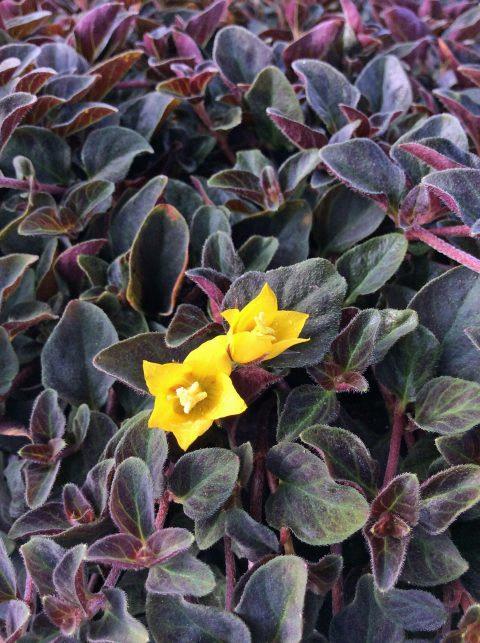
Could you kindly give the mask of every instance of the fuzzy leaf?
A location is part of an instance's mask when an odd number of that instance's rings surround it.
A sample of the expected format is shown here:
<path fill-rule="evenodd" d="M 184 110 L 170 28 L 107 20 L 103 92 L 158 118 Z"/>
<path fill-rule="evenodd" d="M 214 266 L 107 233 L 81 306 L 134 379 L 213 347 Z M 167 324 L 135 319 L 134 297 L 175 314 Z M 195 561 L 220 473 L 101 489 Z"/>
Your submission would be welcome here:
<path fill-rule="evenodd" d="M 341 541 L 357 531 L 364 525 L 367 517 L 368 505 L 362 496 L 354 489 L 336 484 L 330 476 L 323 461 L 299 445 L 285 442 L 273 447 L 269 452 L 267 458 L 267 467 L 280 481 L 278 489 L 269 498 L 266 505 L 266 516 L 270 525 L 277 528 L 285 526 L 290 527 L 297 537 L 307 543 L 314 545 L 323 545 Z"/>
<path fill-rule="evenodd" d="M 240 26 L 229 26 L 220 30 L 216 35 L 213 50 L 213 59 L 224 77 L 232 83 L 252 83 L 259 72 L 270 64 L 272 57 L 272 50 L 253 33 Z"/>
<path fill-rule="evenodd" d="M 315 424 L 326 423 L 335 419 L 338 413 L 338 403 L 334 392 L 325 390 L 317 386 L 307 385 L 301 385 L 290 392 L 286 400 L 279 418 L 277 429 L 277 440 L 282 440 L 293 441 L 299 436 L 301 432 Z"/>
<path fill-rule="evenodd" d="M 225 532 L 232 540 L 232 548 L 239 557 L 242 557 L 254 562 L 272 553 L 278 553 L 279 547 L 278 541 L 274 533 L 267 527 L 257 522 L 246 512 L 242 509 L 238 508 L 234 508 L 227 512 L 227 516 L 225 528 Z"/>
<path fill-rule="evenodd" d="M 176 556 L 170 560 L 164 563 L 160 563 L 151 568 L 146 583 L 146 588 L 148 592 L 156 594 L 165 594 L 199 596 L 203 596 L 209 594 L 215 588 L 215 579 L 213 574 L 208 565 L 200 561 L 190 553 L 186 552 Z"/>

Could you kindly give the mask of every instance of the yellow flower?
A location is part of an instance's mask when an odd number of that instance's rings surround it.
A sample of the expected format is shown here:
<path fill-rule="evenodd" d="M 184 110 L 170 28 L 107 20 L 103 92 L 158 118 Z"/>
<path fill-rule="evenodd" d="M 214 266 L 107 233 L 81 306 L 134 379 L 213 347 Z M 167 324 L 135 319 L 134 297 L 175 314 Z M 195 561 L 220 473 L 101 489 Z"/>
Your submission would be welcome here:
<path fill-rule="evenodd" d="M 182 363 L 172 363 L 160 364 L 144 361 L 143 366 L 145 379 L 150 393 L 155 396 L 154 408 L 148 423 L 149 428 L 159 428 L 173 433 L 180 447 L 185 450 L 201 435 L 206 432 L 215 420 L 229 416 L 240 414 L 248 407 L 236 391 L 230 378 L 232 367 L 227 351 L 227 336 L 219 336 L 206 342 L 189 354 Z"/>
<path fill-rule="evenodd" d="M 309 315 L 301 312 L 286 310 L 278 310 L 277 297 L 267 282 L 258 295 L 241 310 L 237 309 L 228 309 L 221 314 L 230 326 L 227 336 L 230 355 L 233 361 L 240 364 L 244 364 L 255 361 L 272 359 L 294 345 L 309 341 L 299 336 Z"/>

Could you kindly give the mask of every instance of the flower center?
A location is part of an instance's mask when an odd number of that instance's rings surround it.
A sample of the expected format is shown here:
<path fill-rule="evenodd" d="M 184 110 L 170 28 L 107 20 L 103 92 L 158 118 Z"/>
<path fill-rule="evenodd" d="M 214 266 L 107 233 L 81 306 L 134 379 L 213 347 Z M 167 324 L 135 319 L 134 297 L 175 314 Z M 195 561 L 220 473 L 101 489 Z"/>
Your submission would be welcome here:
<path fill-rule="evenodd" d="M 180 387 L 176 389 L 176 395 L 183 409 L 185 414 L 189 414 L 190 412 L 196 405 L 207 397 L 207 393 L 201 389 L 199 382 L 195 380 L 188 388 Z"/>
<path fill-rule="evenodd" d="M 274 329 L 266 325 L 266 319 L 265 314 L 263 311 L 254 317 L 255 326 L 252 332 L 257 336 L 266 338 L 271 340 L 272 342 L 275 341 L 275 333 Z"/>

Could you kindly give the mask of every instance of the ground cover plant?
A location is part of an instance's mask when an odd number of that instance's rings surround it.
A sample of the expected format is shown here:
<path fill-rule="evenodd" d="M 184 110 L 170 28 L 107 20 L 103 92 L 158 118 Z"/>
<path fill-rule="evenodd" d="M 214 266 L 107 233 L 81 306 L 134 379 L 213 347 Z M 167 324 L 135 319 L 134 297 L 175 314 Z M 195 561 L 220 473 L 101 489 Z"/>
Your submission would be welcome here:
<path fill-rule="evenodd" d="M 59 0 L 2 0 L 0 8 L 0 640 L 8 642 L 267 642 L 394 643 L 404 641 L 480 641 L 480 319 L 480 5 L 471 0 L 200 0 L 188 2 Z"/>

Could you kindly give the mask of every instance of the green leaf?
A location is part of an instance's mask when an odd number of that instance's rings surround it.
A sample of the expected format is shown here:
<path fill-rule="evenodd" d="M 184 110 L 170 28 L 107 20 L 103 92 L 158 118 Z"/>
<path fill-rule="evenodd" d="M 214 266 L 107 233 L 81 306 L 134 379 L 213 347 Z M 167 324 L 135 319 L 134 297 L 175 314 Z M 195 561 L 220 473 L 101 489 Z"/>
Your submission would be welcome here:
<path fill-rule="evenodd" d="M 116 126 L 109 126 L 95 129 L 89 134 L 82 148 L 81 156 L 83 164 L 88 175 L 92 178 L 109 180 L 115 183 L 125 178 L 135 157 L 143 153 L 153 153 L 153 149 L 141 135 L 130 129 Z"/>
<path fill-rule="evenodd" d="M 233 508 L 227 512 L 226 521 L 225 532 L 232 540 L 232 547 L 237 556 L 254 562 L 264 557 L 273 553 L 278 553 L 279 545 L 277 538 L 273 532 L 265 526 L 257 522 L 245 511 L 239 508 Z"/>
<path fill-rule="evenodd" d="M 352 107 L 356 106 L 360 98 L 360 92 L 352 85 L 348 81 L 343 74 L 326 62 L 315 60 L 298 60 L 292 63 L 293 69 L 305 86 L 307 102 L 317 115 L 323 120 L 329 131 L 334 132 L 342 127 L 347 121 L 340 108 L 341 103 Z"/>
<path fill-rule="evenodd" d="M 115 588 L 105 588 L 101 591 L 108 601 L 103 608 L 103 613 L 100 619 L 94 620 L 89 624 L 89 640 L 93 642 L 104 643 L 115 643 L 122 640 L 128 641 L 130 643 L 146 643 L 150 640 L 149 635 L 145 627 L 128 613 L 127 596 L 122 590 Z"/>
<path fill-rule="evenodd" d="M 293 389 L 288 395 L 279 418 L 277 429 L 277 440 L 295 441 L 301 432 L 314 424 L 327 423 L 337 417 L 339 407 L 335 393 L 313 385 L 302 385 Z"/>
<path fill-rule="evenodd" d="M 209 237 L 215 232 L 220 231 L 230 235 L 231 230 L 228 215 L 228 211 L 224 208 L 211 205 L 203 205 L 194 212 L 190 226 L 190 235 L 193 258 L 197 263 L 201 258 L 203 245 Z"/>
<path fill-rule="evenodd" d="M 117 467 L 113 481 L 109 501 L 110 515 L 120 531 L 134 536 L 145 542 L 154 530 L 154 502 L 151 476 L 146 464 L 138 457 L 129 457 Z"/>
<path fill-rule="evenodd" d="M 275 236 L 267 236 L 253 235 L 239 248 L 238 253 L 245 266 L 246 271 L 262 271 L 266 270 L 278 250 L 279 242 Z"/>
<path fill-rule="evenodd" d="M 468 431 L 458 435 L 437 437 L 435 440 L 435 444 L 438 450 L 448 463 L 453 466 L 463 464 L 480 464 L 480 427 L 476 427 Z"/>
<path fill-rule="evenodd" d="M 395 55 L 379 55 L 372 59 L 362 70 L 357 79 L 355 85 L 368 100 L 370 108 L 373 113 L 387 114 L 399 111 L 406 111 L 410 106 L 413 99 L 412 90 L 408 76 L 401 62 Z"/>
<path fill-rule="evenodd" d="M 338 614 L 334 616 L 331 622 L 329 633 L 329 639 L 330 643 L 377 643 L 404 643 L 405 639 L 403 628 L 397 623 L 387 616 L 376 600 L 373 578 L 371 575 L 364 575 L 359 579 L 354 600 Z"/>
<path fill-rule="evenodd" d="M 425 481 L 421 486 L 420 523 L 426 531 L 434 535 L 444 532 L 454 521 L 458 516 L 480 501 L 480 466 L 474 465 L 459 465 L 440 472 Z"/>
<path fill-rule="evenodd" d="M 432 333 L 423 326 L 419 325 L 415 330 L 399 340 L 376 367 L 375 371 L 379 382 L 398 398 L 404 406 L 408 403 L 415 400 L 419 391 L 424 384 L 432 375 L 439 357 L 440 349 L 439 342 Z"/>
<path fill-rule="evenodd" d="M 375 597 L 378 604 L 381 608 L 386 618 L 399 625 L 405 629 L 413 632 L 424 631 L 434 631 L 441 627 L 446 620 L 448 615 L 447 611 L 445 607 L 438 598 L 427 592 L 419 590 L 395 589 L 385 592 L 375 591 Z"/>
<path fill-rule="evenodd" d="M 110 225 L 109 233 L 115 254 L 118 255 L 127 252 L 130 248 L 138 231 L 146 217 L 154 207 L 164 190 L 168 180 L 166 176 L 161 175 L 151 179 L 139 190 L 134 192 L 113 214 Z"/>
<path fill-rule="evenodd" d="M 408 243 L 404 235 L 397 233 L 392 233 L 373 238 L 356 246 L 342 255 L 337 261 L 336 266 L 340 274 L 347 279 L 348 287 L 346 304 L 352 304 L 358 296 L 373 293 L 382 287 L 396 272 L 403 261 L 408 247 Z"/>
<path fill-rule="evenodd" d="M 378 464 L 372 457 L 367 448 L 358 436 L 345 429 L 323 425 L 319 425 L 302 432 L 301 437 L 302 441 L 320 451 L 327 464 L 331 476 L 336 479 L 350 480 L 361 486 L 370 494 L 375 495 L 377 488 L 377 480 Z"/>
<path fill-rule="evenodd" d="M 304 117 L 299 101 L 291 84 L 286 77 L 278 67 L 268 66 L 259 72 L 250 88 L 246 93 L 244 97 L 253 117 L 256 131 L 261 140 L 274 148 L 284 147 L 286 142 L 285 138 L 267 115 L 266 110 L 272 107 L 276 109 L 281 113 L 291 119 L 303 123 Z"/>
<path fill-rule="evenodd" d="M 401 310 L 396 310 L 391 308 L 387 308 L 379 311 L 381 316 L 381 322 L 374 350 L 374 363 L 380 362 L 386 355 L 391 348 L 398 340 L 407 335 L 416 329 L 418 325 L 418 316 L 415 311 L 409 309 Z"/>
<path fill-rule="evenodd" d="M 431 380 L 424 385 L 417 395 L 415 407 L 415 422 L 422 430 L 448 435 L 463 433 L 478 424 L 480 409 L 480 384 L 452 377 L 442 376 Z"/>
<path fill-rule="evenodd" d="M 405 186 L 405 176 L 402 170 L 391 161 L 379 145 L 369 139 L 356 138 L 342 143 L 329 144 L 320 151 L 321 159 L 329 171 L 350 188 L 372 197 L 384 205 L 390 204 L 394 206 L 398 205 Z"/>
<path fill-rule="evenodd" d="M 208 565 L 200 561 L 190 553 L 186 552 L 174 557 L 167 562 L 156 565 L 150 569 L 146 583 L 146 591 L 159 594 L 168 594 L 198 596 L 203 596 L 212 592 L 215 586 L 215 579 L 213 574 Z"/>
<path fill-rule="evenodd" d="M 342 541 L 360 529 L 365 524 L 368 513 L 368 504 L 361 494 L 353 488 L 336 484 L 329 474 L 325 463 L 300 445 L 286 442 L 273 447 L 267 455 L 267 466 L 271 473 L 279 478 L 279 485 L 275 493 L 268 498 L 266 506 L 266 516 L 270 525 L 277 528 L 288 526 L 300 540 L 313 545 L 325 545 Z"/>
<path fill-rule="evenodd" d="M 218 643 L 222 642 L 251 643 L 251 637 L 248 629 L 241 619 L 232 614 L 213 607 L 190 603 L 181 597 L 155 594 L 149 594 L 147 598 L 146 610 L 149 629 L 152 638 L 155 643 L 170 643 L 174 641 L 181 643 Z"/>
<path fill-rule="evenodd" d="M 231 494 L 239 474 L 239 458 L 233 453 L 225 449 L 217 448 L 200 449 L 182 456 L 178 461 L 169 480 L 169 487 L 175 501 L 182 504 L 185 514 L 191 518 L 196 519 L 206 518 L 211 515 L 224 504 Z"/>
<path fill-rule="evenodd" d="M 302 634 L 302 616 L 307 580 L 307 570 L 305 562 L 296 556 L 280 556 L 266 563 L 254 571 L 246 583 L 240 600 L 235 611 L 239 614 L 249 627 L 254 641 L 261 641 L 267 643 L 273 643 L 283 641 L 300 641 Z"/>
<path fill-rule="evenodd" d="M 17 585 L 16 578 L 16 574 L 13 566 L 9 558 L 3 539 L 0 539 L 0 603 L 6 601 L 16 599 L 16 589 Z"/>
<path fill-rule="evenodd" d="M 232 83 L 252 83 L 258 73 L 270 64 L 273 56 L 272 50 L 257 36 L 243 27 L 234 25 L 225 27 L 216 33 L 213 49 L 213 59 L 223 75 Z"/>
<path fill-rule="evenodd" d="M 0 155 L 0 169 L 8 176 L 14 176 L 13 165 L 13 159 L 18 156 L 27 157 L 32 163 L 35 169 L 37 179 L 42 182 L 57 184 L 55 183 L 66 184 L 69 178 L 71 163 L 71 151 L 69 145 L 61 138 L 46 128 L 30 126 L 21 126 L 16 129 Z"/>
<path fill-rule="evenodd" d="M 409 307 L 417 311 L 420 323 L 427 327 L 441 343 L 441 353 L 438 367 L 439 374 L 462 378 L 480 383 L 480 353 L 465 332 L 466 328 L 480 324 L 480 275 L 464 267 L 459 267 L 450 270 L 427 283 L 412 300 Z"/>
<path fill-rule="evenodd" d="M 336 364 L 341 367 L 343 372 L 363 372 L 372 364 L 375 344 L 381 321 L 381 317 L 380 312 L 374 309 L 367 309 L 359 312 L 338 335 L 332 344 L 331 350 L 333 359 Z"/>
<path fill-rule="evenodd" d="M 50 387 L 56 390 L 61 398 L 76 406 L 85 403 L 92 407 L 97 408 L 103 405 L 113 381 L 112 377 L 97 370 L 93 365 L 92 361 L 97 352 L 115 343 L 119 338 L 108 316 L 100 308 L 86 301 L 74 300 L 69 302 L 60 320 L 45 344 L 41 357 L 42 367 L 42 382 L 45 388 Z"/>
<path fill-rule="evenodd" d="M 188 226 L 180 213 L 173 206 L 163 205 L 153 209 L 145 219 L 134 240 L 130 254 L 129 275 L 127 298 L 134 309 L 152 315 L 168 315 L 173 312 L 177 294 L 182 282 L 187 263 L 189 236 Z"/>
<path fill-rule="evenodd" d="M 431 587 L 444 584 L 455 580 L 467 571 L 469 565 L 462 557 L 450 538 L 445 534 L 433 536 L 424 531 L 421 527 L 417 527 L 410 543 L 401 578 L 404 582 L 418 586 Z"/>
<path fill-rule="evenodd" d="M 7 332 L 3 327 L 0 327 L 0 395 L 5 395 L 9 390 L 13 381 L 19 370 L 19 363 L 18 359 Z"/>

